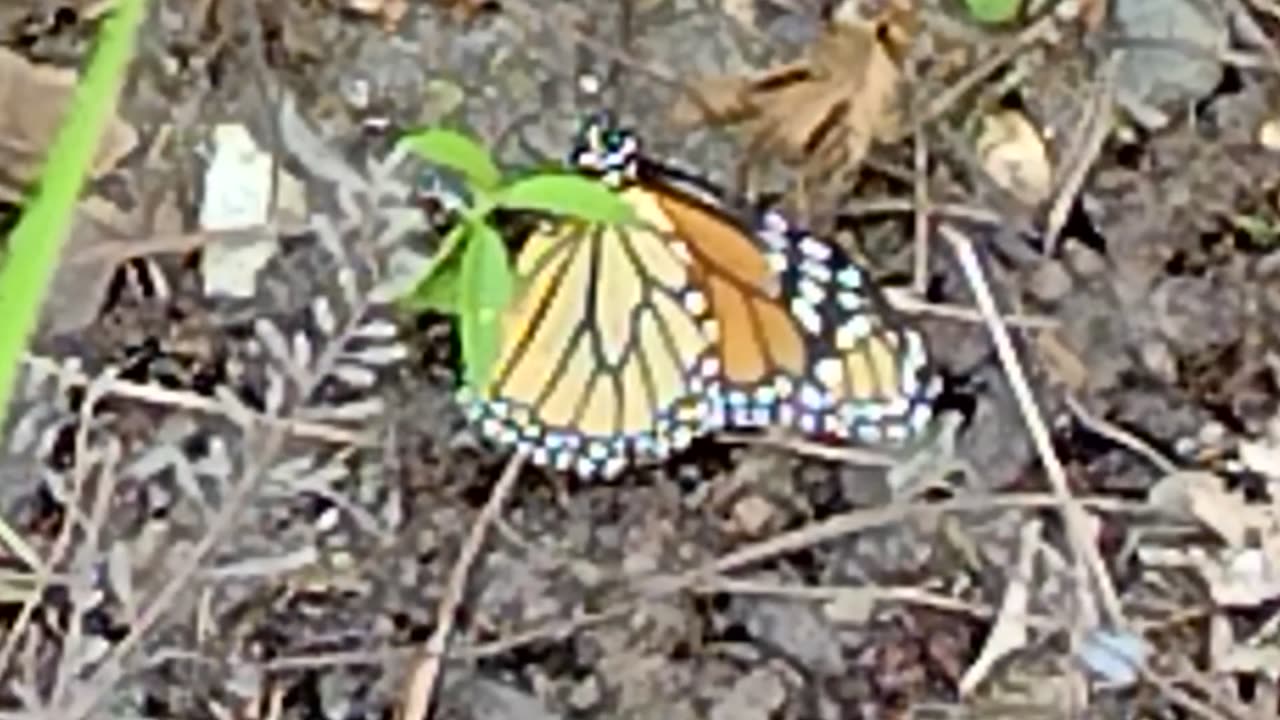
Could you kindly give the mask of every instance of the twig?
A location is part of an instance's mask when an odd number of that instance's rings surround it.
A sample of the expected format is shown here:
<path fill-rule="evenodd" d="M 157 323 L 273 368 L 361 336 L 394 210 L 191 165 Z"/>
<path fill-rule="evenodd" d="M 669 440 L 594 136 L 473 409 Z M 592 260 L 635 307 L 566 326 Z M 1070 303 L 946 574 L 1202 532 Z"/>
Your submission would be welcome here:
<path fill-rule="evenodd" d="M 890 455 L 866 448 L 833 446 L 789 436 L 777 436 L 768 434 L 756 435 L 741 432 L 723 431 L 715 436 L 722 442 L 762 446 L 786 450 L 805 456 L 830 461 L 859 466 L 880 467 L 891 467 L 898 461 Z"/>
<path fill-rule="evenodd" d="M 513 488 L 526 459 L 525 451 L 518 451 L 510 461 L 470 530 L 451 573 L 442 598 L 437 609 L 435 630 L 425 644 L 402 693 L 398 717 L 402 720 L 419 720 L 426 717 L 434 697 L 456 620 L 457 611 L 462 602 L 470 572 L 478 557 L 491 526 L 499 516 Z"/>
<path fill-rule="evenodd" d="M 853 533 L 923 515 L 1006 509 L 1036 509 L 1057 506 L 1057 497 L 1044 493 L 1020 493 L 954 499 L 931 504 L 915 503 L 852 511 L 788 533 L 785 540 L 770 539 L 680 575 L 686 582 L 679 582 L 676 575 L 655 574 L 631 579 L 645 594 L 623 600 L 603 610 L 538 624 L 502 638 L 475 644 L 464 644 L 450 650 L 450 658 L 462 660 L 474 660 L 493 657 L 547 638 L 563 637 L 579 629 L 625 617 L 644 602 L 689 589 L 697 589 L 700 583 L 724 579 L 725 573 L 774 556 Z M 370 650 L 324 652 L 276 658 L 259 666 L 264 673 L 360 665 L 383 665 L 403 659 L 410 651 L 406 648 L 383 648 Z M 1111 498 L 1086 498 L 1077 500 L 1083 505 L 1098 512 L 1144 514 L 1157 512 L 1147 505 Z M 201 658 L 169 658 L 200 663 Z"/>
<path fill-rule="evenodd" d="M 976 309 L 959 305 L 927 302 L 920 300 L 909 293 L 902 292 L 897 288 L 882 288 L 890 303 L 895 309 L 908 314 L 928 315 L 971 323 L 984 323 L 981 313 Z M 1056 330 L 1061 328 L 1062 322 L 1051 317 L 1017 314 L 1001 315 L 1002 320 L 1007 326 L 1029 330 Z"/>
<path fill-rule="evenodd" d="M 180 408 L 224 417 L 235 422 L 249 421 L 286 432 L 292 436 L 357 447 L 374 447 L 377 440 L 370 434 L 355 432 L 337 426 L 284 417 L 277 417 L 249 411 L 242 407 L 230 407 L 225 403 L 198 394 L 113 378 L 108 381 L 103 389 L 104 394 L 153 404 Z M 61 381 L 71 386 L 86 386 L 91 379 L 83 373 L 62 366 L 50 359 L 28 354 L 24 359 L 26 364 L 42 372 L 58 376 Z"/>
<path fill-rule="evenodd" d="M 1236 22 L 1240 24 L 1241 34 L 1246 41 L 1251 39 L 1256 40 L 1270 61 L 1270 69 L 1275 70 L 1280 69 L 1280 44 L 1260 26 L 1248 8 L 1243 0 L 1227 0 L 1228 5 L 1236 17 Z M 1271 15 L 1273 19 L 1280 21 L 1280 5 L 1274 0 L 1251 0 L 1251 4 L 1260 12 Z"/>
<path fill-rule="evenodd" d="M 777 535 L 739 549 L 700 567 L 674 574 L 650 574 L 634 578 L 632 582 L 638 586 L 646 598 L 656 598 L 694 586 L 710 578 L 779 556 L 828 542 L 863 531 L 904 521 L 908 518 L 953 512 L 988 510 L 1006 508 L 1034 508 L 1060 506 L 1062 501 L 1056 496 L 1039 493 L 964 497 L 931 504 L 915 503 L 896 503 L 878 507 L 854 510 Z M 1099 498 L 1076 503 L 1100 509 L 1115 510 L 1148 509 L 1131 503 Z"/>
<path fill-rule="evenodd" d="M 1138 671 L 1142 679 L 1155 687 L 1172 702 L 1182 706 L 1195 715 L 1210 720 L 1248 720 L 1247 716 L 1228 710 L 1221 710 L 1209 703 L 1195 698 L 1175 683 L 1145 667 L 1139 667 Z"/>
<path fill-rule="evenodd" d="M 1001 66 L 1022 52 L 1024 48 L 1046 38 L 1057 22 L 1053 13 L 1047 13 L 1023 29 L 1005 46 L 967 71 L 961 78 L 951 83 L 929 103 L 925 107 L 920 117 L 886 141 L 885 145 L 892 145 L 903 140 L 914 128 L 923 126 L 946 113 L 964 97 Z"/>
<path fill-rule="evenodd" d="M 1058 498 L 1075 559 L 1075 570 L 1082 603 L 1088 602 L 1090 573 L 1097 586 L 1107 618 L 1114 628 L 1119 629 L 1126 625 L 1122 609 L 1104 562 L 1090 536 L 1088 520 L 1079 503 L 1071 495 L 1064 469 L 1053 448 L 1048 431 L 1038 410 L 1006 328 L 999 318 L 993 297 L 970 241 L 964 234 L 944 224 L 941 228 L 942 235 L 952 246 L 970 284 L 979 307 L 985 318 L 999 358 L 1045 469 L 1054 495 Z M 1086 610 L 1090 604 L 1082 604 L 1081 611 Z"/>
<path fill-rule="evenodd" d="M 183 563 L 138 615 L 126 636 L 114 645 L 68 707 L 60 710 L 56 717 L 72 720 L 88 717 L 125 672 L 124 662 L 192 581 L 205 560 L 233 530 L 240 512 L 252 496 L 254 490 L 283 445 L 286 435 L 282 425 L 275 425 L 266 430 L 259 452 L 255 453 L 239 481 L 233 485 L 205 533 L 194 545 Z"/>
<path fill-rule="evenodd" d="M 53 583 L 55 570 L 64 562 L 76 534 L 75 527 L 82 520 L 79 516 L 80 495 L 87 486 L 87 469 L 89 458 L 87 435 L 93 411 L 106 393 L 106 387 L 114 379 L 106 373 L 87 384 L 79 413 L 79 424 L 75 441 L 76 453 L 76 464 L 68 490 L 70 495 L 65 502 L 67 509 L 59 533 L 47 558 L 31 569 L 35 570 L 35 582 L 30 594 L 26 598 L 17 617 L 7 630 L 4 643 L 0 650 L 0 672 L 6 672 L 20 639 L 24 637 L 26 628 L 39 604 L 44 599 L 46 589 Z"/>
<path fill-rule="evenodd" d="M 1090 430 L 1144 457 L 1162 472 L 1169 474 L 1176 472 L 1180 469 L 1177 465 L 1136 436 L 1120 427 L 1092 414 L 1072 395 L 1068 393 L 1065 399 L 1068 407 L 1080 423 Z"/>
<path fill-rule="evenodd" d="M 916 213 L 916 203 L 914 199 L 889 197 L 884 198 L 855 199 L 842 206 L 841 216 L 852 218 L 889 214 Z M 962 220 L 994 226 L 1002 225 L 1005 221 L 1004 217 L 997 212 L 982 207 L 957 203 L 930 203 L 929 214 L 934 217 L 943 217 L 958 220 Z"/>
<path fill-rule="evenodd" d="M 770 596 L 830 603 L 848 595 L 860 595 L 873 602 L 894 602 L 914 605 L 963 614 L 983 620 L 991 620 L 998 613 L 993 607 L 935 593 L 921 587 L 909 586 L 873 586 L 790 585 L 758 580 L 741 580 L 724 577 L 713 577 L 693 589 L 697 592 L 712 593 L 721 592 L 748 595 Z M 1061 630 L 1061 619 L 1043 615 L 1029 615 L 1019 619 L 1029 627 L 1045 631 Z"/>
<path fill-rule="evenodd" d="M 1063 175 L 1054 201 L 1049 210 L 1043 241 L 1044 255 L 1052 255 L 1056 252 L 1059 235 L 1065 226 L 1086 177 L 1100 153 L 1112 126 L 1111 110 L 1114 102 L 1115 76 L 1120 54 L 1112 55 L 1103 70 L 1101 83 L 1096 89 L 1077 130 L 1076 137 L 1065 157 L 1071 158 L 1071 163 Z"/>
<path fill-rule="evenodd" d="M 928 166 L 929 152 L 926 136 L 920 129 L 918 120 L 912 119 L 917 126 L 914 133 L 913 159 L 915 171 L 913 181 L 914 211 L 913 223 L 914 245 L 913 289 L 919 297 L 924 297 L 928 289 L 930 227 L 932 212 L 928 180 Z"/>

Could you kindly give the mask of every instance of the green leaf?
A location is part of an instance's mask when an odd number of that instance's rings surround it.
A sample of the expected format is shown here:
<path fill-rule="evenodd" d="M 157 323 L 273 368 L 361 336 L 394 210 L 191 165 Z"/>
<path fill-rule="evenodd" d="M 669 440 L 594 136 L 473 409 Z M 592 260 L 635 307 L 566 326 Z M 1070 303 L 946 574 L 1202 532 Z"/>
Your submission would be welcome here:
<path fill-rule="evenodd" d="M 629 204 L 602 182 L 578 174 L 559 174 L 547 173 L 516 180 L 500 191 L 496 198 L 497 205 L 508 208 L 540 211 L 569 216 L 590 222 L 624 224 L 636 222 L 635 213 Z"/>
<path fill-rule="evenodd" d="M 103 20 L 91 58 L 45 158 L 36 194 L 24 209 L 17 225 L 7 239 L 8 253 L 0 264 L 0 369 L 0 426 L 4 426 L 4 417 L 27 341 L 37 325 L 39 311 L 52 279 L 74 216 L 74 210 L 101 136 L 116 108 L 117 98 L 134 51 L 137 30 L 147 15 L 147 0 L 120 0 Z"/>
<path fill-rule="evenodd" d="M 457 313 L 460 302 L 459 295 L 463 241 L 466 235 L 466 225 L 460 223 L 453 227 L 443 241 L 442 246 L 432 258 L 421 278 L 402 301 L 410 310 L 419 312 L 427 310 L 449 314 Z"/>
<path fill-rule="evenodd" d="M 501 236 L 488 224 L 476 222 L 469 225 L 462 258 L 459 289 L 461 341 L 466 380 L 470 386 L 483 394 L 486 390 L 492 367 L 497 359 L 501 337 L 501 321 L 503 313 L 514 294 L 514 279 L 506 246 Z"/>
<path fill-rule="evenodd" d="M 404 136 L 400 142 L 409 149 L 430 162 L 456 170 L 478 189 L 485 191 L 491 191 L 497 188 L 501 181 L 501 174 L 488 150 L 466 135 L 444 128 L 431 128 Z"/>
<path fill-rule="evenodd" d="M 1021 0 L 964 0 L 971 16 L 979 22 L 995 24 L 1007 22 L 1016 18 L 1021 8 Z"/>

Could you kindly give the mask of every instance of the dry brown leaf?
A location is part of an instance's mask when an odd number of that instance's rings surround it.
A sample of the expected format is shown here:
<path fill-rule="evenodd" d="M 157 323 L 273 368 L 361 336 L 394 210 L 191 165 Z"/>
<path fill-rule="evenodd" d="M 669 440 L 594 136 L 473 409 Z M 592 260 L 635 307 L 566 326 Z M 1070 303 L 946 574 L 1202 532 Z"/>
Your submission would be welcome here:
<path fill-rule="evenodd" d="M 746 28 L 755 28 L 758 20 L 758 10 L 755 0 L 721 0 L 720 5 L 721 12 L 735 20 Z"/>
<path fill-rule="evenodd" d="M 0 199 L 11 202 L 21 201 L 25 190 L 35 179 L 40 170 L 45 151 L 60 124 L 62 116 L 74 90 L 77 79 L 74 72 L 48 65 L 35 64 L 13 51 L 0 47 L 0 169 Z M 131 126 L 114 117 L 105 129 L 91 168 L 91 173 L 96 177 L 111 168 L 133 149 L 138 141 L 137 133 Z"/>
<path fill-rule="evenodd" d="M 713 76 L 702 79 L 671 111 L 676 123 L 686 125 L 700 123 L 744 125 L 750 151 L 777 154 L 787 161 L 820 172 L 852 169 L 862 161 L 873 141 L 890 138 L 900 126 L 900 71 L 897 59 L 909 37 L 908 29 L 912 8 L 908 0 L 892 0 L 887 9 L 870 19 L 857 18 L 850 9 L 859 4 L 851 0 L 841 6 L 824 32 L 803 60 L 781 65 L 750 76 Z"/>
<path fill-rule="evenodd" d="M 977 150 L 985 170 L 992 180 L 1027 206 L 1036 206 L 1048 198 L 1052 190 L 1052 169 L 1045 144 L 1037 130 L 1021 111 L 1005 110 L 983 118 L 982 127 L 977 143 Z"/>
<path fill-rule="evenodd" d="M 1036 334 L 1034 342 L 1035 347 L 1053 379 L 1062 383 L 1073 393 L 1082 392 L 1088 385 L 1090 376 L 1087 366 L 1080 356 L 1059 337 L 1056 331 L 1047 331 Z"/>
<path fill-rule="evenodd" d="M 81 330 L 97 318 L 116 268 L 128 255 L 129 241 L 126 236 L 137 230 L 132 222 L 103 200 L 91 197 L 77 205 L 71 228 L 63 247 L 62 257 L 42 308 L 41 321 L 42 331 L 55 335 Z"/>

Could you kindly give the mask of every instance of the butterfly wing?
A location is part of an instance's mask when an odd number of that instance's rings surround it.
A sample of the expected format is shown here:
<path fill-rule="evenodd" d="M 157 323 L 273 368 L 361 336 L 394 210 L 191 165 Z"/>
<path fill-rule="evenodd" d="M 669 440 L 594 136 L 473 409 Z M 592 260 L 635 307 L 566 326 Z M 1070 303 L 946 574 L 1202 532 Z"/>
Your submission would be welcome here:
<path fill-rule="evenodd" d="M 862 270 L 838 246 L 793 227 L 775 212 L 760 213 L 750 230 L 681 186 L 667 183 L 658 195 L 693 261 L 692 282 L 708 295 L 718 354 L 723 367 L 715 400 L 727 426 L 791 425 L 803 431 L 869 442 L 903 441 L 916 434 L 927 422 L 940 384 L 930 371 L 923 335 L 897 317 Z"/>
<path fill-rule="evenodd" d="M 755 234 L 777 258 L 783 297 L 787 297 L 791 314 L 805 329 L 810 358 L 801 392 L 795 396 L 795 425 L 806 432 L 819 432 L 870 443 L 903 442 L 918 434 L 930 420 L 932 404 L 941 388 L 940 378 L 933 372 L 923 334 L 894 312 L 865 272 L 838 246 L 788 224 L 780 214 L 769 212 L 762 214 Z"/>
<path fill-rule="evenodd" d="M 504 317 L 502 347 L 493 378 L 483 397 L 468 395 L 466 404 L 486 435 L 503 443 L 527 448 L 535 462 L 588 475 L 616 473 L 632 458 L 662 459 L 708 429 L 711 405 L 702 379 L 714 369 L 706 362 L 712 351 L 705 305 L 690 283 L 690 265 L 667 239 L 672 227 L 650 194 L 636 187 L 622 194 L 651 229 L 560 222 L 532 233 L 516 260 L 521 292 Z"/>

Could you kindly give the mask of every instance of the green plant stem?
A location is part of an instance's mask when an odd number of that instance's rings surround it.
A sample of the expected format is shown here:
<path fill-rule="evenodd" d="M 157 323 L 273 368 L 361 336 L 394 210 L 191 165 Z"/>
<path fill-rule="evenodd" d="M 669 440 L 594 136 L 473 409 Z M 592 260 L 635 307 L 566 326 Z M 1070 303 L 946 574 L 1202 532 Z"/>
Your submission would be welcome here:
<path fill-rule="evenodd" d="M 105 126 L 114 113 L 123 76 L 133 55 L 136 31 L 145 16 L 146 0 L 118 0 L 112 14 L 103 21 L 95 50 L 46 158 L 36 193 L 22 213 L 19 223 L 8 238 L 8 254 L 0 264 L 0 427 L 3 425 L 19 364 L 37 322 L 44 297 L 56 269 L 62 246 L 75 215 L 73 211 Z"/>

